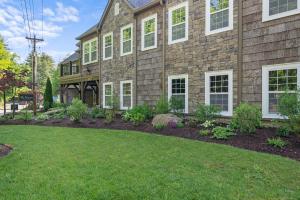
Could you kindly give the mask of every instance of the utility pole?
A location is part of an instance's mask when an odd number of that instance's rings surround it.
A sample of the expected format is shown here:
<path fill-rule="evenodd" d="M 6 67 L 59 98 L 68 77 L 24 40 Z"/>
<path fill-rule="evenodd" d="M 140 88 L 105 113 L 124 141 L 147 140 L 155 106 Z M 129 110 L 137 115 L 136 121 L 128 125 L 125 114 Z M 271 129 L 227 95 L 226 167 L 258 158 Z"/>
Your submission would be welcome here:
<path fill-rule="evenodd" d="M 34 37 L 26 37 L 26 39 L 31 41 L 33 45 L 32 58 L 32 77 L 33 83 L 32 87 L 33 97 L 33 110 L 34 116 L 36 116 L 37 110 L 37 105 L 36 88 L 36 79 L 37 61 L 36 44 L 38 42 L 42 42 L 45 40 L 37 38 L 35 34 Z"/>

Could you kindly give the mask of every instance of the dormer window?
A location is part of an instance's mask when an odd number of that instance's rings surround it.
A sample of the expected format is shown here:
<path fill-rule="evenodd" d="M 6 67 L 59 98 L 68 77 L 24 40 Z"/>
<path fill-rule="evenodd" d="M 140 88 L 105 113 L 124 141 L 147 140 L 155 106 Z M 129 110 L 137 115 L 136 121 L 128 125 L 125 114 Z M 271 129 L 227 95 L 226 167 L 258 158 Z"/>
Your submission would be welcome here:
<path fill-rule="evenodd" d="M 115 16 L 119 15 L 120 10 L 120 6 L 119 3 L 116 3 L 114 9 Z"/>

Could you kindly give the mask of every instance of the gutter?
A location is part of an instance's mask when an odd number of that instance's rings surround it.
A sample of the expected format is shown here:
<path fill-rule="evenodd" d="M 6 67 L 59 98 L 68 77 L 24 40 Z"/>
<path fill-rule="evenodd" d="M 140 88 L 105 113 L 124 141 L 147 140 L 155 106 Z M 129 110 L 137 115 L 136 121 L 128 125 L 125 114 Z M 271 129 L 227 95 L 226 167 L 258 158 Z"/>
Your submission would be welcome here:
<path fill-rule="evenodd" d="M 99 29 L 97 29 L 98 45 L 98 56 L 99 60 L 98 58 L 99 64 L 98 63 L 99 67 L 99 78 L 98 93 L 98 98 L 99 106 L 100 108 L 102 103 L 101 100 L 101 95 L 102 97 L 101 92 L 102 85 L 101 82 L 101 63 L 102 59 L 100 58 L 102 58 L 101 54 L 102 56 L 101 51 L 102 44 L 101 41 L 102 43 L 101 36 L 101 30 Z"/>
<path fill-rule="evenodd" d="M 136 16 L 135 18 L 135 59 L 134 57 L 135 61 L 134 60 L 135 64 L 135 78 L 134 76 L 135 82 L 135 104 L 136 106 L 138 101 L 137 99 L 138 95 L 137 94 L 137 77 L 138 73 L 137 75 L 138 62 L 137 59 L 138 61 L 137 56 L 137 46 L 138 48 L 137 41 L 137 23 L 138 21 Z"/>
<path fill-rule="evenodd" d="M 162 51 L 162 68 L 162 96 L 165 100 L 166 91 L 165 82 L 165 71 L 166 49 L 166 12 L 165 14 L 166 8 L 165 2 L 164 0 L 160 0 L 160 4 L 162 5 L 163 9 L 162 14 L 163 12 L 163 18 L 162 35 L 162 44 L 163 42 Z"/>

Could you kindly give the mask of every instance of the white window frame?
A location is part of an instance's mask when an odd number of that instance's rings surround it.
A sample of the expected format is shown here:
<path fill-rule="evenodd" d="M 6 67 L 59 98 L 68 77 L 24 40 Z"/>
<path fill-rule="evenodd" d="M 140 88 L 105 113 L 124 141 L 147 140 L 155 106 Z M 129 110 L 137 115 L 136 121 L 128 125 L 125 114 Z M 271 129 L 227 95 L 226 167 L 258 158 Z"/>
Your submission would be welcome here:
<path fill-rule="evenodd" d="M 109 109 L 113 108 L 110 106 L 106 106 L 106 102 L 105 98 L 106 100 L 105 96 L 106 98 L 105 90 L 105 86 L 106 86 L 110 85 L 112 90 L 112 92 L 111 90 L 112 94 L 111 98 L 113 98 L 113 93 L 114 91 L 113 86 L 113 82 L 106 82 L 108 83 L 104 83 L 103 86 L 103 108 Z M 113 102 L 113 99 L 112 100 Z"/>
<path fill-rule="evenodd" d="M 300 63 L 285 63 L 287 64 L 270 65 L 262 66 L 262 110 L 263 118 L 283 119 L 284 117 L 278 114 L 275 114 L 269 113 L 269 71 L 279 70 L 290 69 L 297 69 L 297 85 L 299 89 L 300 87 Z"/>
<path fill-rule="evenodd" d="M 211 31 L 210 29 L 211 21 L 210 4 L 210 0 L 205 0 L 206 2 L 206 12 L 205 27 L 206 25 L 205 31 L 206 35 L 210 35 L 227 31 L 232 30 L 233 30 L 233 0 L 229 0 L 229 25 L 226 27 L 218 29 Z M 221 11 L 223 11 L 222 9 Z"/>
<path fill-rule="evenodd" d="M 120 11 L 120 4 L 117 2 L 114 7 L 114 15 L 117 16 L 119 15 Z"/>
<path fill-rule="evenodd" d="M 170 8 L 169 7 L 168 14 L 168 43 L 169 45 L 178 43 L 183 42 L 188 40 L 189 34 L 188 28 L 189 26 L 189 5 L 188 1 L 186 1 Z M 178 9 L 183 8 L 181 7 L 185 7 L 186 16 L 185 27 L 185 38 L 178 39 L 176 40 L 172 40 L 172 30 L 173 26 L 172 21 L 172 12 Z"/>
<path fill-rule="evenodd" d="M 262 21 L 264 22 L 268 21 L 285 17 L 293 15 L 298 14 L 300 13 L 300 0 L 297 0 L 297 9 L 288 11 L 285 12 L 272 15 L 269 15 L 269 0 L 261 0 L 263 1 L 262 4 Z"/>
<path fill-rule="evenodd" d="M 132 54 L 133 50 L 133 25 L 131 22 L 131 24 L 121 27 L 120 34 L 121 38 L 120 36 L 120 45 L 121 49 L 120 52 L 121 56 L 124 56 Z M 131 28 L 131 51 L 126 53 L 123 52 L 123 43 L 126 41 L 123 41 L 123 30 L 128 29 L 126 28 Z"/>
<path fill-rule="evenodd" d="M 92 39 L 87 41 L 83 42 L 82 48 L 83 56 L 83 65 L 85 65 L 97 62 L 98 60 L 98 38 L 96 37 Z M 96 58 L 93 62 L 92 59 L 92 45 L 90 45 L 94 42 L 96 41 Z M 85 62 L 85 61 L 84 57 L 86 53 L 85 50 L 84 46 L 87 44 L 89 44 L 89 53 L 88 51 L 89 57 L 89 62 Z"/>
<path fill-rule="evenodd" d="M 105 34 L 103 37 L 103 60 L 106 61 L 104 60 L 109 60 L 113 58 L 113 45 L 114 47 L 113 42 L 114 42 L 113 37 L 113 32 L 112 32 Z M 106 57 L 105 51 L 106 47 L 105 44 L 106 46 L 105 41 L 106 37 L 109 37 L 110 35 L 112 39 L 111 50 L 111 55 L 110 57 Z"/>
<path fill-rule="evenodd" d="M 189 99 L 188 93 L 189 95 L 188 88 L 188 76 L 187 74 L 184 74 L 180 75 L 174 75 L 168 76 L 168 100 L 169 102 L 172 96 L 172 80 L 175 79 L 183 79 L 184 77 L 185 81 L 185 106 L 184 113 L 188 114 L 188 109 L 189 107 L 188 102 L 189 104 L 188 97 Z"/>
<path fill-rule="evenodd" d="M 128 110 L 132 108 L 133 106 L 133 81 L 131 80 L 127 80 L 125 81 L 120 81 L 120 109 L 123 110 Z M 124 107 L 123 104 L 123 85 L 129 83 L 131 84 L 131 106 L 129 107 Z"/>
<path fill-rule="evenodd" d="M 157 48 L 157 14 L 153 14 L 155 15 L 152 15 L 143 19 L 142 18 L 142 22 L 141 26 L 142 32 L 141 44 L 142 48 L 141 46 L 142 51 L 144 51 Z M 145 43 L 144 45 L 145 39 L 145 22 L 150 21 L 148 20 L 152 20 L 153 18 L 155 21 L 155 30 L 154 34 L 155 38 L 154 36 L 155 42 L 154 40 L 154 45 L 149 47 L 145 47 Z"/>
<path fill-rule="evenodd" d="M 223 116 L 227 116 L 229 117 L 233 115 L 233 70 L 222 70 L 224 71 L 219 71 L 205 72 L 205 103 L 206 105 L 210 105 L 210 78 L 211 76 L 215 76 L 228 75 L 228 110 L 227 112 L 223 111 L 220 114 Z"/>

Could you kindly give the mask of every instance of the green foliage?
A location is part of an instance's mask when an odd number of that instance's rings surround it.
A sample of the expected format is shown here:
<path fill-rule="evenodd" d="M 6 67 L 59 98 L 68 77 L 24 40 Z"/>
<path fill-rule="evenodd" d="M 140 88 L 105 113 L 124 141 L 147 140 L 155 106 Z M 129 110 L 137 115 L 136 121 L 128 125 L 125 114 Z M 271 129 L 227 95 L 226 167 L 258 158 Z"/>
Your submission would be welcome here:
<path fill-rule="evenodd" d="M 153 112 L 151 108 L 147 105 L 146 104 L 142 105 L 135 106 L 130 110 L 126 111 L 122 116 L 123 120 L 127 121 L 131 121 L 132 122 L 136 125 L 138 125 L 148 119 L 151 119 L 153 116 Z"/>
<path fill-rule="evenodd" d="M 67 109 L 67 113 L 71 120 L 77 122 L 81 120 L 87 112 L 87 107 L 81 100 L 74 98 L 76 99 L 73 99 L 72 103 Z"/>
<path fill-rule="evenodd" d="M 156 104 L 155 107 L 155 113 L 158 114 L 168 114 L 169 112 L 169 102 L 162 96 Z"/>
<path fill-rule="evenodd" d="M 289 136 L 290 132 L 290 129 L 286 126 L 282 126 L 278 128 L 276 134 L 277 135 L 282 137 L 286 137 Z"/>
<path fill-rule="evenodd" d="M 281 148 L 281 149 L 285 147 L 287 144 L 287 143 L 280 138 L 269 138 L 267 141 L 269 145 L 270 145 L 277 148 Z"/>
<path fill-rule="evenodd" d="M 22 120 L 26 122 L 31 121 L 33 118 L 33 113 L 27 110 L 20 112 L 19 114 L 15 116 L 15 119 L 18 120 Z"/>
<path fill-rule="evenodd" d="M 219 140 L 226 140 L 231 136 L 235 135 L 230 128 L 218 127 L 217 127 L 212 130 L 213 136 L 211 137 Z"/>
<path fill-rule="evenodd" d="M 292 131 L 298 134 L 300 134 L 300 92 L 298 91 L 295 93 L 289 93 L 288 91 L 286 92 L 280 96 L 278 106 L 278 110 L 281 115 L 285 117 L 289 117 L 287 119 L 288 126 L 290 126 Z"/>
<path fill-rule="evenodd" d="M 166 126 L 163 124 L 155 124 L 153 127 L 157 130 L 161 130 L 165 128 Z"/>
<path fill-rule="evenodd" d="M 52 86 L 52 90 L 53 96 L 57 96 L 59 94 L 60 86 L 60 67 L 57 67 L 57 69 L 53 71 L 52 75 L 51 73 Z"/>
<path fill-rule="evenodd" d="M 231 128 L 237 129 L 238 130 L 242 133 L 255 133 L 256 129 L 260 127 L 261 127 L 262 115 L 260 109 L 256 106 L 244 103 L 243 103 L 239 105 L 234 112 L 234 114 L 231 123 Z"/>
<path fill-rule="evenodd" d="M 220 109 L 218 106 L 210 105 L 199 104 L 197 107 L 195 114 L 196 118 L 197 118 L 198 122 L 203 123 L 207 121 L 211 121 L 218 117 L 221 110 Z"/>
<path fill-rule="evenodd" d="M 198 124 L 198 119 L 195 117 L 190 117 L 188 121 L 188 123 L 189 127 L 196 128 L 197 128 L 197 127 L 199 123 Z"/>
<path fill-rule="evenodd" d="M 116 115 L 114 111 L 112 110 L 106 110 L 105 115 L 105 123 L 109 124 L 113 122 L 116 117 Z"/>
<path fill-rule="evenodd" d="M 41 121 L 45 121 L 49 119 L 50 118 L 49 115 L 43 114 L 41 114 L 37 116 L 36 119 L 36 120 Z"/>
<path fill-rule="evenodd" d="M 176 115 L 181 114 L 184 112 L 185 107 L 184 100 L 173 96 L 173 98 L 172 96 L 169 103 L 170 109 L 170 110 L 176 114 Z"/>
<path fill-rule="evenodd" d="M 45 90 L 44 95 L 44 110 L 46 111 L 51 108 L 53 107 L 53 100 L 52 89 L 52 85 L 50 80 L 48 77 Z"/>
<path fill-rule="evenodd" d="M 208 120 L 201 124 L 202 127 L 207 128 L 213 128 L 215 125 L 215 120 L 210 120 L 212 121 Z"/>
<path fill-rule="evenodd" d="M 184 123 L 180 122 L 178 124 L 177 122 L 176 128 L 184 128 L 185 127 Z"/>
<path fill-rule="evenodd" d="M 207 136 L 211 134 L 210 130 L 201 130 L 197 133 L 201 136 Z"/>
<path fill-rule="evenodd" d="M 102 108 L 94 107 L 93 109 L 92 107 L 91 114 L 90 112 L 92 118 L 96 119 L 97 118 L 105 118 L 105 110 Z"/>
<path fill-rule="evenodd" d="M 130 120 L 133 124 L 137 126 L 144 122 L 145 120 L 145 115 L 144 115 L 141 113 L 136 113 L 132 115 Z"/>

